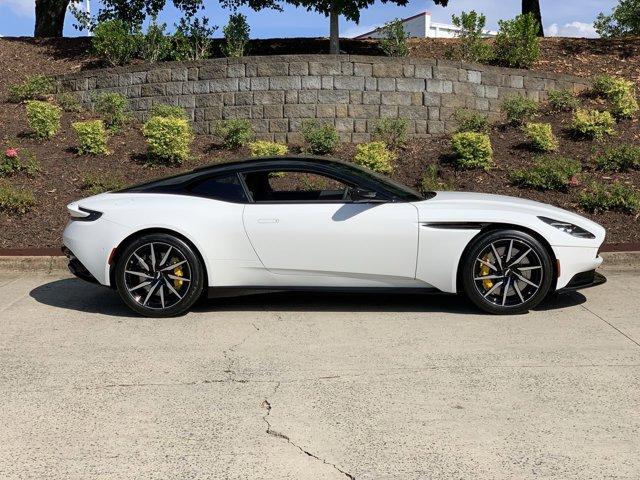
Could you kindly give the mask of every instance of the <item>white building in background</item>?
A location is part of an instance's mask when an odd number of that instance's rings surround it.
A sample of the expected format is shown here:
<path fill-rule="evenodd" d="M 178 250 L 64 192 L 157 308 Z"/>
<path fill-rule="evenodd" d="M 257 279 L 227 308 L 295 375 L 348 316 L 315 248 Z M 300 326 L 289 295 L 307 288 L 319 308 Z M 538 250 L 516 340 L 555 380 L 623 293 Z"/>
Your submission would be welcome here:
<path fill-rule="evenodd" d="M 408 37 L 413 38 L 453 38 L 457 37 L 461 29 L 451 24 L 432 22 L 430 12 L 426 11 L 407 18 L 401 19 L 404 29 Z M 359 39 L 374 38 L 380 38 L 384 36 L 383 25 L 373 30 L 357 36 L 353 38 Z M 496 36 L 497 32 L 487 30 L 483 33 L 488 37 Z"/>

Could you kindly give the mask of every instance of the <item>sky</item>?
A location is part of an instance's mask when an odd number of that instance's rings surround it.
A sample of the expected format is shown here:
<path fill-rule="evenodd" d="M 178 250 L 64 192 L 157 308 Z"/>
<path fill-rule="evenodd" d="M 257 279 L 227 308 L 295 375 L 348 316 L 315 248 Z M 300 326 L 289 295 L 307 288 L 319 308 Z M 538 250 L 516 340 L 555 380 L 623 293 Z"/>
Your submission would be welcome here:
<path fill-rule="evenodd" d="M 497 30 L 498 19 L 513 18 L 521 9 L 521 0 L 451 0 L 448 8 L 436 5 L 430 0 L 410 0 L 406 7 L 378 2 L 362 12 L 359 25 L 341 18 L 340 31 L 342 37 L 351 37 L 368 31 L 392 19 L 406 17 L 425 11 L 431 12 L 433 22 L 450 23 L 451 15 L 474 9 L 485 14 L 487 18 L 487 28 Z M 546 34 L 553 36 L 596 37 L 592 24 L 599 12 L 609 13 L 618 2 L 617 0 L 540 0 Z M 328 21 L 324 16 L 298 8 L 286 7 L 283 12 L 265 11 L 257 12 L 247 9 L 241 9 L 247 16 L 253 38 L 302 37 L 323 37 L 328 35 Z M 33 35 L 34 13 L 34 0 L 0 0 L 0 36 L 29 36 Z M 221 8 L 217 1 L 205 0 L 205 11 L 211 23 L 222 27 L 227 21 L 230 12 Z M 166 23 L 171 31 L 180 14 L 172 7 L 167 7 L 159 19 Z M 85 35 L 73 28 L 74 17 L 67 15 L 64 34 L 68 36 Z M 92 11 L 97 12 L 101 2 L 93 0 L 91 4 Z M 221 35 L 221 27 L 217 34 Z"/>

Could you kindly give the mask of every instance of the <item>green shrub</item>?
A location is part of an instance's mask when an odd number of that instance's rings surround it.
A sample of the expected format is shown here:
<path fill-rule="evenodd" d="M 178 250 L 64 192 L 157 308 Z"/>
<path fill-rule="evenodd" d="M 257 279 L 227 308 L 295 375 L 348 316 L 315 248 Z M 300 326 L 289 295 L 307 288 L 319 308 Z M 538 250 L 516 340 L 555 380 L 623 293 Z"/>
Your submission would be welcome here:
<path fill-rule="evenodd" d="M 608 75 L 600 75 L 594 80 L 593 89 L 594 93 L 608 99 L 613 114 L 619 118 L 629 118 L 639 109 L 634 82 L 625 79 Z"/>
<path fill-rule="evenodd" d="M 373 134 L 374 140 L 382 141 L 388 146 L 393 149 L 401 147 L 405 144 L 407 140 L 408 124 L 407 120 L 403 118 L 382 118 L 375 123 Z"/>
<path fill-rule="evenodd" d="M 33 75 L 26 78 L 22 83 L 9 86 L 9 101 L 13 103 L 20 103 L 29 100 L 43 100 L 55 91 L 55 82 L 52 78 L 42 75 Z"/>
<path fill-rule="evenodd" d="M 228 23 L 223 29 L 223 31 L 225 42 L 221 47 L 223 54 L 228 57 L 240 58 L 244 56 L 249 42 L 250 28 L 244 15 L 240 13 L 230 15 Z"/>
<path fill-rule="evenodd" d="M 454 119 L 457 124 L 457 128 L 456 132 L 467 132 L 486 133 L 489 128 L 489 121 L 488 116 L 474 111 L 462 109 L 457 109 L 454 114 Z"/>
<path fill-rule="evenodd" d="M 380 141 L 378 141 L 356 145 L 356 154 L 354 158 L 354 163 L 372 170 L 379 173 L 388 174 L 393 171 L 393 162 L 397 159 L 397 155 L 388 149 L 385 143 Z"/>
<path fill-rule="evenodd" d="M 11 146 L 5 150 L 4 154 L 0 156 L 0 176 L 8 176 L 22 171 L 31 176 L 35 175 L 40 169 L 39 163 L 36 158 L 32 153 L 25 149 L 18 150 L 17 148 Z"/>
<path fill-rule="evenodd" d="M 183 107 L 164 104 L 156 104 L 151 108 L 150 115 L 151 117 L 158 116 L 168 118 L 176 118 L 189 119 L 186 111 Z"/>
<path fill-rule="evenodd" d="M 83 178 L 82 189 L 87 191 L 91 195 L 95 195 L 124 188 L 124 183 L 122 179 L 110 173 L 99 173 L 97 174 L 88 174 Z"/>
<path fill-rule="evenodd" d="M 533 14 L 527 13 L 528 14 L 518 15 L 515 19 L 509 20 L 499 20 L 499 31 L 495 39 L 494 47 L 496 60 L 502 64 L 510 67 L 521 68 L 529 68 L 536 62 L 540 55 L 540 47 L 538 35 L 539 29 L 539 25 Z"/>
<path fill-rule="evenodd" d="M 253 130 L 250 121 L 245 119 L 231 119 L 218 122 L 215 128 L 215 134 L 221 141 L 225 149 L 236 149 L 246 145 L 253 137 Z"/>
<path fill-rule="evenodd" d="M 574 114 L 572 126 L 573 131 L 578 135 L 593 139 L 601 139 L 606 135 L 612 135 L 616 132 L 614 131 L 615 121 L 612 115 L 608 111 L 601 112 L 597 110 L 591 110 L 577 109 Z"/>
<path fill-rule="evenodd" d="M 107 132 L 102 120 L 88 120 L 90 121 L 85 121 L 73 123 L 72 126 L 77 136 L 78 140 L 77 150 L 80 155 L 88 154 L 95 155 L 108 154 L 109 152 L 107 145 Z"/>
<path fill-rule="evenodd" d="M 128 99 L 121 94 L 114 92 L 100 93 L 95 99 L 95 111 L 102 116 L 107 128 L 112 131 L 116 131 L 122 128 L 127 118 L 126 111 L 128 107 Z"/>
<path fill-rule="evenodd" d="M 0 185 L 0 211 L 15 214 L 25 214 L 35 203 L 35 196 L 31 191 L 14 187 L 3 181 Z"/>
<path fill-rule="evenodd" d="M 153 117 L 143 125 L 143 133 L 147 142 L 147 147 L 148 157 L 151 162 L 160 162 L 172 164 L 180 164 L 187 160 L 189 156 L 189 146 L 192 140 L 193 136 L 189 123 L 184 119 L 177 118 Z"/>
<path fill-rule="evenodd" d="M 132 33 L 131 26 L 122 20 L 116 19 L 103 21 L 94 27 L 91 43 L 91 50 L 93 54 L 105 60 L 112 66 L 128 64 L 136 54 L 138 47 L 138 42 L 136 38 Z"/>
<path fill-rule="evenodd" d="M 321 155 L 330 153 L 336 148 L 339 143 L 339 136 L 337 131 L 333 125 L 325 123 L 320 124 L 317 122 L 312 120 L 304 122 L 301 129 L 301 133 L 306 143 L 306 148 L 308 152 Z"/>
<path fill-rule="evenodd" d="M 637 191 L 632 187 L 616 181 L 610 184 L 605 184 L 594 182 L 584 191 L 579 196 L 579 202 L 582 208 L 590 212 L 595 213 L 610 210 L 633 214 L 640 210 L 640 199 Z"/>
<path fill-rule="evenodd" d="M 197 18 L 190 16 L 181 18 L 181 19 L 172 38 L 173 46 L 173 50 L 170 57 L 174 60 L 197 60 L 209 58 L 211 54 L 212 36 L 218 27 L 214 26 L 209 27 L 209 20 L 207 17 Z"/>
<path fill-rule="evenodd" d="M 380 47 L 385 55 L 393 57 L 405 57 L 408 55 L 409 51 L 407 43 L 407 35 L 404 29 L 402 21 L 400 19 L 396 19 L 385 24 L 382 30 L 383 37 L 380 41 Z"/>
<path fill-rule="evenodd" d="M 493 162 L 493 151 L 490 139 L 488 135 L 482 133 L 470 132 L 461 132 L 453 135 L 452 140 L 453 151 L 458 155 L 456 164 L 460 168 L 465 169 L 482 168 L 488 171 L 491 167 Z"/>
<path fill-rule="evenodd" d="M 452 14 L 452 23 L 461 29 L 458 35 L 459 39 L 459 45 L 456 57 L 462 60 L 480 63 L 490 61 L 493 55 L 491 44 L 490 46 L 484 38 L 484 30 L 486 23 L 486 16 L 473 11 L 469 12 L 461 12 L 460 17 Z"/>
<path fill-rule="evenodd" d="M 285 145 L 280 143 L 267 141 L 256 141 L 248 144 L 251 154 L 251 156 L 255 157 L 268 156 L 282 156 L 288 154 L 288 147 Z"/>
<path fill-rule="evenodd" d="M 516 95 L 507 96 L 503 101 L 501 109 L 506 115 L 509 122 L 513 124 L 522 124 L 536 114 L 538 110 L 538 105 L 535 100 L 526 98 L 521 95 L 516 94 Z"/>
<path fill-rule="evenodd" d="M 528 123 L 523 126 L 523 130 L 528 140 L 535 149 L 542 152 L 549 152 L 557 150 L 558 146 L 558 142 L 553 133 L 551 124 L 545 123 Z"/>
<path fill-rule="evenodd" d="M 549 103 L 554 111 L 572 111 L 578 108 L 579 104 L 578 100 L 571 90 L 565 89 L 559 90 L 553 90 L 548 92 L 548 97 Z"/>
<path fill-rule="evenodd" d="M 608 148 L 596 158 L 596 164 L 598 169 L 609 172 L 625 172 L 631 169 L 640 169 L 640 147 L 622 145 Z"/>
<path fill-rule="evenodd" d="M 580 162 L 567 158 L 552 156 L 546 156 L 537 159 L 534 166 L 529 168 L 513 170 L 508 176 L 512 184 L 541 190 L 566 190 L 572 178 L 581 172 L 581 166 Z"/>
<path fill-rule="evenodd" d="M 138 32 L 136 36 L 137 46 L 137 55 L 143 60 L 154 63 L 165 59 L 170 56 L 172 47 L 171 40 L 166 33 L 166 24 L 158 24 L 155 15 L 149 24 L 146 33 Z"/>
<path fill-rule="evenodd" d="M 59 106 L 66 112 L 77 113 L 82 112 L 83 108 L 81 102 L 73 95 L 67 92 L 64 92 L 56 95 L 56 101 Z"/>
<path fill-rule="evenodd" d="M 438 166 L 435 164 L 431 164 L 426 167 L 425 172 L 422 177 L 420 181 L 419 187 L 420 191 L 424 194 L 435 191 L 442 191 L 451 190 L 452 188 L 449 184 L 441 180 L 438 175 Z"/>
<path fill-rule="evenodd" d="M 56 134 L 60 127 L 60 122 L 62 111 L 58 106 L 45 102 L 36 100 L 26 101 L 27 117 L 28 124 L 36 138 L 42 139 L 46 139 L 50 138 Z"/>

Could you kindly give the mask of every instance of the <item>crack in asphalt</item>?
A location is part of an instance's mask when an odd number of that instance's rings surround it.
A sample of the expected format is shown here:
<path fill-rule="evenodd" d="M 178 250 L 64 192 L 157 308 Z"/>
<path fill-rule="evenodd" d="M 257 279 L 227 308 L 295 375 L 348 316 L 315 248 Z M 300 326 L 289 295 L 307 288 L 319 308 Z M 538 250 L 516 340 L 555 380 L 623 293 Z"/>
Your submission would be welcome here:
<path fill-rule="evenodd" d="M 590 313 L 608 325 L 626 338 L 632 342 L 637 346 L 640 347 L 640 342 L 637 341 L 629 335 L 624 332 L 618 328 L 610 322 L 587 307 L 583 305 L 580 305 L 583 309 Z"/>
<path fill-rule="evenodd" d="M 336 465 L 321 458 L 297 444 L 292 441 L 290 437 L 283 433 L 274 430 L 271 425 L 268 418 L 271 412 L 272 406 L 268 399 L 265 398 L 262 403 L 261 406 L 266 409 L 266 413 L 262 418 L 267 426 L 266 433 L 271 436 L 284 440 L 288 443 L 296 448 L 301 452 L 310 457 L 321 462 L 326 465 L 331 467 L 350 480 L 356 480 L 355 476 L 343 470 Z M 278 380 L 271 394 L 271 396 L 275 395 L 281 384 Z"/>
<path fill-rule="evenodd" d="M 223 351 L 223 356 L 227 365 L 223 373 L 228 373 L 230 377 L 235 377 L 237 375 L 235 371 L 232 367 L 234 362 L 232 358 L 228 355 L 232 352 L 237 348 L 244 344 L 251 336 L 260 331 L 260 328 L 256 326 L 254 322 L 251 322 L 251 326 L 255 329 L 248 333 L 242 340 L 237 343 L 232 345 Z M 229 380 L 233 380 L 232 378 Z"/>

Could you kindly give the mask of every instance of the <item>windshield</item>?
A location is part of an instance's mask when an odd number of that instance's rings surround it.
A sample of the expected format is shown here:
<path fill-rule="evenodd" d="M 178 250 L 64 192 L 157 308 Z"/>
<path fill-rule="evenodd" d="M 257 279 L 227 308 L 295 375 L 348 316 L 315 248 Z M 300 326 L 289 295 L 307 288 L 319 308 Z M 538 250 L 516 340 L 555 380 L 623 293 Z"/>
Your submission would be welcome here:
<path fill-rule="evenodd" d="M 383 185 L 385 190 L 389 191 L 394 196 L 404 201 L 417 201 L 424 200 L 424 197 L 418 192 L 406 186 L 387 177 L 360 166 L 341 162 L 336 162 L 334 165 L 336 169 L 341 170 L 360 177 Z"/>

